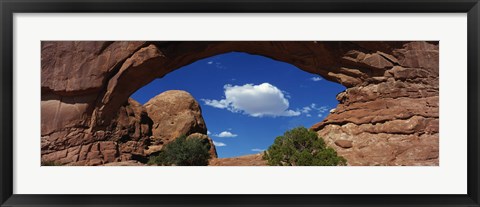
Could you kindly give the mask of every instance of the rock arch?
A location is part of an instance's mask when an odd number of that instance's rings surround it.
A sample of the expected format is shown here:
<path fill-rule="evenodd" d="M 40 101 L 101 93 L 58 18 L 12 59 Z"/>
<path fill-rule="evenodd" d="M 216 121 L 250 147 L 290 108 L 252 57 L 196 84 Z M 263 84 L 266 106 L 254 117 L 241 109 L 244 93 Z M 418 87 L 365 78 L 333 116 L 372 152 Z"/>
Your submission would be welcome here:
<path fill-rule="evenodd" d="M 110 140 L 112 135 L 103 135 L 115 126 L 119 111 L 125 104 L 132 93 L 149 82 L 194 61 L 214 55 L 235 51 L 260 55 L 292 64 L 307 72 L 320 75 L 327 79 L 345 85 L 348 89 L 337 96 L 340 103 L 335 111 L 322 122 L 312 126 L 321 136 L 353 165 L 438 165 L 438 97 L 439 93 L 438 50 L 438 42 L 367 42 L 333 41 L 320 42 L 310 41 L 278 41 L 274 42 L 262 41 L 257 42 L 247 41 L 209 42 L 202 41 L 172 42 L 147 41 L 141 42 L 48 42 L 42 42 L 42 154 L 58 153 L 70 149 L 91 142 Z"/>

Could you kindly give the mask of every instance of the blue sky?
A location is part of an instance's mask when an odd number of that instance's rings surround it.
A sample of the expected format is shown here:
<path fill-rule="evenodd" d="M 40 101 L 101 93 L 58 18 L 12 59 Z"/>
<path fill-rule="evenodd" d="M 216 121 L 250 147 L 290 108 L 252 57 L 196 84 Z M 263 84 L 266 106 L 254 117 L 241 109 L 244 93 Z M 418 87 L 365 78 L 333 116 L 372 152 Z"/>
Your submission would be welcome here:
<path fill-rule="evenodd" d="M 168 90 L 184 90 L 190 93 L 201 105 L 202 113 L 208 129 L 210 137 L 214 140 L 219 157 L 231 157 L 257 153 L 268 148 L 273 142 L 276 137 L 282 135 L 285 131 L 300 126 L 308 128 L 314 124 L 323 120 L 332 108 L 335 108 L 338 102 L 335 98 L 338 93 L 344 91 L 345 87 L 339 84 L 328 81 L 317 75 L 305 72 L 290 64 L 273 60 L 262 56 L 233 52 L 210 57 L 197 61 L 170 73 L 161 79 L 157 79 L 136 91 L 131 97 L 142 104 L 159 94 Z"/>

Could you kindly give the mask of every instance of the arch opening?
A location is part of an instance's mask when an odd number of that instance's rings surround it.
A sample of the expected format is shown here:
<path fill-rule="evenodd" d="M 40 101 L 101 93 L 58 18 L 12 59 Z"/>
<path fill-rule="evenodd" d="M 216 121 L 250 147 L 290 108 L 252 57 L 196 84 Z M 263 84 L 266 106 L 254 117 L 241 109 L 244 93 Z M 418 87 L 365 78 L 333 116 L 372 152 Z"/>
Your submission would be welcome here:
<path fill-rule="evenodd" d="M 216 55 L 231 52 L 243 52 L 251 54 L 264 56 L 273 59 L 291 64 L 304 71 L 322 76 L 327 80 L 339 83 L 347 87 L 351 87 L 361 84 L 363 79 L 376 75 L 383 75 L 383 70 L 377 71 L 365 63 L 353 61 L 340 55 L 346 52 L 344 47 L 346 43 L 355 48 L 361 48 L 361 46 L 345 42 L 321 42 L 283 41 L 279 42 L 253 41 L 229 41 L 227 42 L 176 42 L 172 43 L 154 42 L 148 43 L 136 52 L 120 66 L 114 76 L 109 79 L 101 99 L 97 99 L 97 104 L 91 124 L 92 129 L 97 130 L 109 125 L 121 105 L 133 92 L 156 78 L 160 78 L 173 71 L 197 60 Z M 380 69 L 393 64 L 381 58 Z M 348 68 L 356 65 L 362 66 L 354 69 Z M 339 67 L 339 64 L 344 64 L 349 67 Z M 132 82 L 133 79 L 138 81 Z M 354 56 L 359 54 L 351 54 Z"/>
<path fill-rule="evenodd" d="M 337 105 L 336 95 L 345 90 L 344 86 L 329 81 L 318 75 L 305 72 L 290 64 L 268 58 L 263 56 L 237 52 L 230 52 L 198 60 L 151 82 L 136 91 L 129 97 L 144 105 L 149 105 L 161 98 L 168 100 L 169 96 L 157 96 L 161 93 L 172 90 L 179 90 L 189 92 L 200 106 L 201 116 L 191 116 L 192 119 L 204 119 L 206 133 L 213 141 L 219 158 L 235 157 L 260 153 L 269 147 L 276 137 L 295 127 L 302 127 L 309 128 L 324 119 Z M 159 128 L 153 130 L 159 137 L 172 136 L 171 132 L 165 131 L 162 126 L 153 126 Z M 169 126 L 167 122 L 172 121 L 176 118 L 169 119 L 162 116 L 161 125 Z M 184 123 L 188 125 L 192 123 L 180 120 L 180 124 Z M 158 114 L 154 109 L 149 109 L 151 113 Z M 203 133 L 202 129 L 196 129 Z M 173 92 L 170 96 L 174 96 Z"/>

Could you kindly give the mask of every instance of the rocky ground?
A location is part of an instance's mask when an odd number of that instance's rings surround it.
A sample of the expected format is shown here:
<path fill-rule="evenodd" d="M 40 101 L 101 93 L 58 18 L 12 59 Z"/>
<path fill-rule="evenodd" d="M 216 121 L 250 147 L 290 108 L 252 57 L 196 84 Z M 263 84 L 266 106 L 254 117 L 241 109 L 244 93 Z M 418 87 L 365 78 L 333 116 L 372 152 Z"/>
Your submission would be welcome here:
<path fill-rule="evenodd" d="M 251 155 L 246 155 L 237 157 L 225 158 L 217 158 L 211 159 L 209 165 L 212 166 L 266 166 L 267 162 L 266 161 L 262 159 L 262 154 L 253 154 Z"/>
<path fill-rule="evenodd" d="M 214 158 L 210 160 L 209 165 L 210 166 L 267 166 L 267 162 L 266 161 L 262 159 L 262 154 L 253 154 L 251 155 L 246 155 L 237 157 L 225 158 Z M 146 166 L 148 165 L 132 160 L 128 160 L 130 161 L 115 162 L 104 164 L 104 166 Z"/>

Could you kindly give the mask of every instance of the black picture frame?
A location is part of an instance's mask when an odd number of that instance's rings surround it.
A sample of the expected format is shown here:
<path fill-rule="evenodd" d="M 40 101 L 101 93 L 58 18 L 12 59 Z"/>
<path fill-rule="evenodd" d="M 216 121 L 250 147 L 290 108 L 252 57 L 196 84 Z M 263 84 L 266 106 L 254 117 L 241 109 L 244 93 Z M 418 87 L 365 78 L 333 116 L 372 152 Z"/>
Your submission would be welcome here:
<path fill-rule="evenodd" d="M 479 85 L 479 20 L 480 6 L 478 0 L 414 0 L 410 1 L 388 0 L 381 1 L 373 0 L 272 0 L 153 0 L 90 0 L 86 1 L 48 0 L 0 0 L 1 18 L 1 49 L 0 60 L 1 66 L 0 103 L 1 125 L 0 131 L 1 135 L 0 184 L 1 182 L 0 199 L 1 206 L 252 206 L 372 206 L 480 206 L 479 195 L 479 147 L 480 127 L 478 127 Z M 13 119 L 13 109 L 15 105 L 13 98 L 13 13 L 114 13 L 116 12 L 161 12 L 170 13 L 205 12 L 254 13 L 258 12 L 275 13 L 285 12 L 290 13 L 322 12 L 339 13 L 468 13 L 468 144 L 468 178 L 467 194 L 463 195 L 310 195 L 87 195 L 29 195 L 13 194 Z"/>

